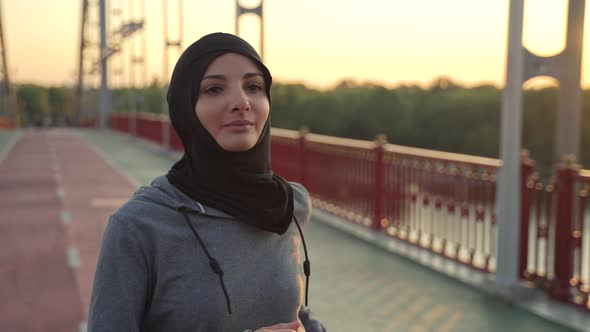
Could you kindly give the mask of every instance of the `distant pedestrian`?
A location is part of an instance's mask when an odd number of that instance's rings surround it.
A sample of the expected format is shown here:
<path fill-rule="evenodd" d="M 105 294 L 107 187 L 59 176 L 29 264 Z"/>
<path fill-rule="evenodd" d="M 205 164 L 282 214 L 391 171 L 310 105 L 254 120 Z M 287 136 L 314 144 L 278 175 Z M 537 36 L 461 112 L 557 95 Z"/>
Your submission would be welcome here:
<path fill-rule="evenodd" d="M 311 207 L 309 194 L 300 184 L 290 183 L 272 172 L 270 161 L 270 99 L 271 75 L 252 46 L 237 36 L 223 33 L 205 35 L 186 49 L 179 59 L 173 72 L 167 97 L 172 124 L 184 144 L 184 155 L 166 175 L 156 178 L 150 186 L 140 188 L 126 204 L 113 214 L 105 231 L 94 281 L 88 326 L 90 332 L 115 331 L 230 331 L 325 331 L 324 327 L 311 313 L 307 305 L 309 267 L 303 234 L 300 227 L 310 221 Z M 302 243 L 305 250 L 305 262 L 300 253 Z"/>

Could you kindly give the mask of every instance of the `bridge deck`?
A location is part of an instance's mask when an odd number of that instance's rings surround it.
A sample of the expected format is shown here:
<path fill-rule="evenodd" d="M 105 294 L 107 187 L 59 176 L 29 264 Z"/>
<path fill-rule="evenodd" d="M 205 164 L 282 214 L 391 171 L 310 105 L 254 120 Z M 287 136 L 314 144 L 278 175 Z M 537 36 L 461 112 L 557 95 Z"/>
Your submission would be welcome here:
<path fill-rule="evenodd" d="M 0 254 L 0 293 L 3 299 L 0 309 L 0 331 L 22 330 L 41 331 L 53 326 L 57 330 L 72 330 L 77 323 L 83 328 L 88 308 L 88 298 L 101 234 L 109 214 L 140 184 L 146 184 L 169 168 L 177 157 L 146 144 L 112 132 L 57 130 L 24 131 L 2 161 L 3 153 L 17 133 L 0 131 L 0 235 L 4 250 Z M 315 221 L 305 230 L 314 271 L 311 280 L 310 305 L 331 331 L 570 331 L 564 328 L 417 265 Z"/>

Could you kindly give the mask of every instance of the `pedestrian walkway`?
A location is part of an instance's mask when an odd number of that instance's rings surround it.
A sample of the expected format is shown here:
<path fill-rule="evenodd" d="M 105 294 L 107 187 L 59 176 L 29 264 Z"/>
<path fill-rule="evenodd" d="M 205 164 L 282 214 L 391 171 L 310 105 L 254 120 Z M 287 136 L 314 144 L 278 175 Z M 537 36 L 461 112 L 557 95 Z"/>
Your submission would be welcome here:
<path fill-rule="evenodd" d="M 0 255 L 0 331 L 77 331 L 84 326 L 88 309 L 88 297 L 101 234 L 110 213 L 128 197 L 136 186 L 149 183 L 154 177 L 165 173 L 179 156 L 132 138 L 108 131 L 58 129 L 38 131 L 25 131 L 0 164 L 0 240 L 4 249 Z M 305 228 L 312 266 L 310 305 L 331 331 L 557 331 L 570 331 L 492 297 L 345 234 L 315 220 Z M 0 134 L 0 154 L 6 141 Z"/>
<path fill-rule="evenodd" d="M 4 250 L 0 251 L 0 331 L 77 331 L 84 330 L 88 309 L 93 277 L 102 233 L 110 213 L 133 192 L 135 186 L 101 159 L 92 149 L 70 130 L 26 130 L 8 152 L 0 165 L 0 241 Z M 6 140 L 2 140 L 4 146 L 11 146 Z"/>
<path fill-rule="evenodd" d="M 432 331 L 475 331 L 479 332 L 514 331 L 570 331 L 490 296 L 481 293 L 456 281 L 437 274 L 403 258 L 397 257 L 371 245 L 315 221 L 310 224 L 305 231 L 309 247 L 312 266 L 310 305 L 331 331 L 407 331 L 411 332 Z M 115 133 L 106 134 L 93 131 L 81 131 L 81 136 L 103 153 L 105 157 L 140 184 L 148 184 L 152 177 L 165 173 L 179 155 L 170 153 L 146 143 Z"/>

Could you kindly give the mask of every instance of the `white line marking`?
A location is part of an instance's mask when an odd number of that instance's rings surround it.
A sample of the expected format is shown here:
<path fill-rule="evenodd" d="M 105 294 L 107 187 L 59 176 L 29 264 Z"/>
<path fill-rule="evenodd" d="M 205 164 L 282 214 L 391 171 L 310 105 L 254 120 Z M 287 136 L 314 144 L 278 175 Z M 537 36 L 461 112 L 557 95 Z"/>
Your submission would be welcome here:
<path fill-rule="evenodd" d="M 64 191 L 62 187 L 60 186 L 59 185 L 56 189 L 56 193 L 59 198 L 62 199 L 63 199 L 64 195 Z"/>
<path fill-rule="evenodd" d="M 78 133 L 74 132 L 81 142 L 92 149 L 96 154 L 100 157 L 114 170 L 129 181 L 130 184 L 136 188 L 140 188 L 140 183 L 125 172 L 124 172 L 122 168 L 118 167 L 116 163 L 110 158 L 101 150 L 93 144 L 84 138 Z"/>
<path fill-rule="evenodd" d="M 60 220 L 62 224 L 70 224 L 71 222 L 71 218 L 69 212 L 65 210 L 62 210 L 60 216 Z"/>
<path fill-rule="evenodd" d="M 87 332 L 87 323 L 86 321 L 82 321 L 79 325 L 79 331 L 82 332 Z"/>
<path fill-rule="evenodd" d="M 68 266 L 72 269 L 77 269 L 80 267 L 81 263 L 80 255 L 78 249 L 74 247 L 69 247 L 67 251 Z"/>

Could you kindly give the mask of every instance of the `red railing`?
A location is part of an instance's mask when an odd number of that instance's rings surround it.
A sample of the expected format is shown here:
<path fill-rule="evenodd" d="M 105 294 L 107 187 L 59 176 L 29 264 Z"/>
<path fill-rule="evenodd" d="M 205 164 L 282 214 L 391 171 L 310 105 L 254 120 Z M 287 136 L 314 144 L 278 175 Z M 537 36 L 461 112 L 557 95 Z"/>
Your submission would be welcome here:
<path fill-rule="evenodd" d="M 558 301 L 576 304 L 586 309 L 590 309 L 590 304 L 588 300 L 590 275 L 590 239 L 589 235 L 590 209 L 587 199 L 590 186 L 590 170 L 580 170 L 580 166 L 575 164 L 572 158 L 566 158 L 562 164 L 558 166 L 554 176 L 545 184 L 541 182 L 536 174 L 531 171 L 527 178 L 527 184 L 522 196 L 528 197 L 531 203 L 523 206 L 523 224 L 527 224 L 530 230 L 526 234 L 526 253 L 521 258 L 521 263 L 527 268 L 521 269 L 523 279 L 530 281 L 540 287 L 547 289 L 552 297 Z"/>
<path fill-rule="evenodd" d="M 496 264 L 495 189 L 500 160 L 398 146 L 386 143 L 383 136 L 372 142 L 309 134 L 307 130 L 295 131 L 272 128 L 272 166 L 274 171 L 288 179 L 302 183 L 311 193 L 314 206 L 350 221 L 362 225 L 487 273 L 494 273 Z M 587 309 L 590 283 L 590 205 L 587 199 L 590 188 L 590 170 L 580 170 L 571 160 L 558 167 L 556 174 L 548 183 L 543 183 L 534 171 L 534 163 L 524 153 L 522 159 L 520 269 L 521 278 L 548 290 L 552 297 L 557 300 L 576 304 Z M 163 145 L 163 128 L 170 125 L 164 118 L 138 113 L 136 123 L 131 125 L 132 118 L 123 114 L 111 116 L 110 122 L 112 129 L 130 133 L 134 127 L 138 136 Z M 174 131 L 170 127 L 170 147 L 182 151 L 182 145 Z"/>
<path fill-rule="evenodd" d="M 575 177 L 574 198 L 575 200 L 574 205 L 573 226 L 570 234 L 573 244 L 573 253 L 574 257 L 573 268 L 573 276 L 571 284 L 581 293 L 577 293 L 578 299 L 573 298 L 586 308 L 590 308 L 589 294 L 590 292 L 590 205 L 588 202 L 588 196 L 590 189 L 590 170 L 576 171 Z"/>
<path fill-rule="evenodd" d="M 135 130 L 135 135 L 157 144 L 164 144 L 165 142 L 164 126 L 168 126 L 169 132 L 169 148 L 178 151 L 182 151 L 183 145 L 175 131 L 167 119 L 160 115 L 138 112 L 136 118 L 130 115 L 122 113 L 114 114 L 109 117 L 109 127 L 115 130 L 127 133 L 133 133 Z"/>
<path fill-rule="evenodd" d="M 495 187 L 496 173 L 500 165 L 499 161 L 490 159 L 402 147 L 388 144 L 385 148 L 384 166 L 386 170 L 385 178 L 385 218 L 380 221 L 382 227 L 386 227 L 386 233 L 483 271 L 490 272 L 495 268 Z"/>
<path fill-rule="evenodd" d="M 382 231 L 387 234 L 487 272 L 494 270 L 494 256 L 495 222 L 494 218 L 495 194 L 495 175 L 499 166 L 499 161 L 490 159 L 404 147 L 385 143 L 383 136 L 372 142 L 346 139 L 282 130 L 273 128 L 273 170 L 292 180 L 302 182 L 312 194 L 316 206 L 349 220 Z"/>
<path fill-rule="evenodd" d="M 13 122 L 9 119 L 4 117 L 0 117 L 0 129 L 9 129 L 14 128 L 14 126 Z"/>

